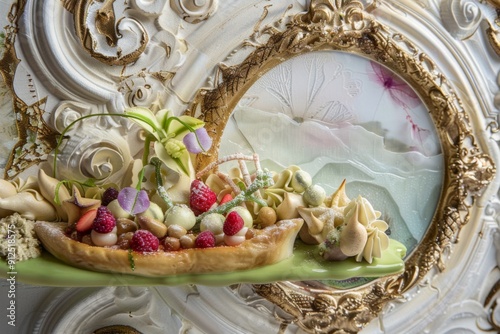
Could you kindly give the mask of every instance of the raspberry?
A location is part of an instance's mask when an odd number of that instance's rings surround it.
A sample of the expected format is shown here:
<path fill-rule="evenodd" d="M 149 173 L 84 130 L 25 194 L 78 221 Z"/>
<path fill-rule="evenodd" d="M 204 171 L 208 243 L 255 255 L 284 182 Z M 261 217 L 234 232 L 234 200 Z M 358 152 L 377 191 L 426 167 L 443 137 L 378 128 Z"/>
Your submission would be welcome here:
<path fill-rule="evenodd" d="M 210 231 L 209 230 L 205 230 L 198 235 L 195 240 L 195 247 L 198 248 L 207 248 L 214 247 L 215 245 L 215 238 L 214 234 Z"/>
<path fill-rule="evenodd" d="M 217 201 L 217 197 L 215 193 L 207 186 L 199 180 L 194 180 L 191 185 L 190 194 L 190 206 L 193 211 L 195 215 L 199 215 L 209 210 L 212 206 Z"/>
<path fill-rule="evenodd" d="M 159 246 L 159 239 L 148 230 L 137 230 L 134 234 L 130 242 L 130 247 L 131 245 L 132 250 L 139 252 L 154 252 L 158 250 Z"/>
<path fill-rule="evenodd" d="M 119 191 L 114 188 L 110 187 L 105 190 L 102 196 L 101 202 L 102 200 L 102 205 L 106 206 L 111 202 L 116 199 L 117 199 Z"/>
<path fill-rule="evenodd" d="M 104 206 L 100 206 L 97 210 L 97 214 L 96 217 L 93 222 L 92 227 L 93 230 L 99 233 L 107 233 L 111 232 L 116 225 L 116 220 L 108 208 Z"/>
<path fill-rule="evenodd" d="M 244 221 L 242 217 L 235 211 L 231 211 L 226 217 L 226 219 L 223 226 L 223 231 L 225 235 L 232 236 L 239 232 L 244 226 Z"/>

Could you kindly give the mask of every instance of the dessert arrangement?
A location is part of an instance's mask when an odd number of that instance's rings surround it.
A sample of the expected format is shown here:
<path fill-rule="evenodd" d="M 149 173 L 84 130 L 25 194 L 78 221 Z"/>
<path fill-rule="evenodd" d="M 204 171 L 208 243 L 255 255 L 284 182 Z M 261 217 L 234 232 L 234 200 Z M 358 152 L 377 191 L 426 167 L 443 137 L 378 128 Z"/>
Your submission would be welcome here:
<path fill-rule="evenodd" d="M 17 250 L 17 261 L 39 256 L 38 244 L 55 257 L 71 266 L 99 272 L 119 273 L 151 277 L 190 274 L 223 273 L 259 268 L 275 264 L 293 257 L 296 250 L 306 247 L 309 254 L 317 260 L 325 262 L 350 260 L 370 264 L 383 257 L 390 244 L 388 225 L 362 194 L 353 199 L 347 197 L 345 180 L 332 195 L 327 195 L 323 187 L 313 182 L 311 175 L 297 166 L 290 166 L 277 171 L 270 171 L 262 168 L 257 154 L 247 155 L 237 153 L 223 157 L 195 173 L 192 162 L 196 154 L 205 154 L 213 142 L 203 126 L 203 121 L 189 116 L 176 116 L 167 110 L 152 111 L 141 107 L 134 107 L 117 116 L 130 120 L 142 129 L 144 141 L 142 159 L 135 170 L 136 187 L 121 187 L 116 184 L 96 184 L 95 180 L 67 180 L 58 178 L 58 158 L 64 151 L 59 149 L 70 135 L 72 126 L 90 117 L 107 116 L 99 114 L 88 115 L 74 121 L 61 134 L 50 168 L 40 168 L 37 176 L 11 181 L 1 180 L 0 194 L 1 238 L 6 241 L 12 225 L 22 226 L 24 232 L 16 237 L 17 248 L 24 244 L 31 250 Z M 6 257 L 8 244 L 3 242 L 0 255 Z M 404 245 L 398 244 L 400 258 L 404 256 Z"/>

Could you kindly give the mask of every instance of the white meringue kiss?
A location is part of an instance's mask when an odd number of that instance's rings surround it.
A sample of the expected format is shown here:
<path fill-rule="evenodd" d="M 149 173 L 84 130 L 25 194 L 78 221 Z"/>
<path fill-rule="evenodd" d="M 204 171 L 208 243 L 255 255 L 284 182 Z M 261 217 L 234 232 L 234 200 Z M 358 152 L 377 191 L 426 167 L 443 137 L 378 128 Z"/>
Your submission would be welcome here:
<path fill-rule="evenodd" d="M 97 246 L 102 246 L 100 247 L 108 246 L 112 246 L 116 244 L 117 240 L 117 230 L 116 225 L 111 232 L 107 233 L 100 233 L 93 230 L 91 232 L 91 239 L 93 243 Z"/>
<path fill-rule="evenodd" d="M 246 234 L 248 230 L 248 228 L 247 227 L 243 227 L 239 232 L 232 236 L 224 235 L 224 243 L 229 246 L 236 246 L 240 244 L 246 240 Z"/>

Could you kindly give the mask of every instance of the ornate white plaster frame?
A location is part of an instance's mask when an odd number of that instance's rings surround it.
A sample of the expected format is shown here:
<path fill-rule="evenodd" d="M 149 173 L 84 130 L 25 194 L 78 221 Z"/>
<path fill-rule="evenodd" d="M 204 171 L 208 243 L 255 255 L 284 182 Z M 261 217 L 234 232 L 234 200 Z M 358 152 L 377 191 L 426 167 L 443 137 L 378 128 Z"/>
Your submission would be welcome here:
<path fill-rule="evenodd" d="M 200 2 L 179 0 L 150 2 L 137 0 L 128 2 L 98 1 L 28 1 L 9 7 L 9 16 L 0 18 L 8 33 L 4 42 L 21 62 L 6 57 L 0 67 L 8 90 L 2 109 L 12 107 L 11 100 L 19 111 L 36 110 L 43 114 L 43 128 L 59 130 L 79 115 L 96 112 L 116 112 L 131 104 L 151 105 L 160 104 L 180 113 L 190 107 L 198 89 L 215 87 L 220 62 L 226 65 L 239 65 L 253 49 L 242 44 L 262 43 L 262 27 L 283 28 L 292 15 L 309 10 L 310 1 L 256 1 L 220 3 L 216 0 Z M 500 88 L 498 83 L 499 57 L 499 43 L 496 33 L 497 9 L 500 5 L 497 1 L 438 0 L 404 1 L 362 1 L 377 21 L 401 33 L 429 57 L 447 78 L 468 114 L 478 145 L 498 164 Z M 441 252 L 446 269 L 441 273 L 435 266 L 399 299 L 389 302 L 377 318 L 367 325 L 366 332 L 449 333 L 459 330 L 477 332 L 500 329 L 500 310 L 496 304 L 500 275 L 499 266 L 500 238 L 498 232 L 500 202 L 498 191 L 500 181 L 495 176 L 481 191 L 468 223 L 462 228 L 459 241 Z M 275 310 L 275 306 L 248 291 L 246 287 L 227 289 L 198 289 L 196 301 L 186 297 L 194 292 L 187 289 L 160 288 L 170 299 L 167 303 L 174 311 L 187 306 L 189 310 L 181 313 L 182 321 L 200 329 L 207 328 L 206 319 L 197 315 L 221 305 L 214 303 L 214 294 L 220 295 L 242 314 L 250 310 L 269 320 L 256 322 L 271 332 L 277 331 L 281 320 L 283 332 L 295 330 L 295 322 L 306 328 L 298 313 L 291 316 Z M 216 311 L 219 326 L 234 329 L 232 318 Z M 86 18 L 96 14 L 98 6 L 104 19 L 98 24 L 86 24 Z M 33 155 L 32 162 L 37 163 L 45 159 L 51 144 L 48 139 L 46 151 Z M 24 165 L 5 176 L 30 174 L 31 170 Z M 106 169 L 120 170 L 125 163 L 117 160 L 112 166 L 98 166 Z M 329 5 L 340 7 L 344 1 L 317 1 Z M 247 328 L 241 328 L 241 332 L 250 332 L 255 324 L 246 323 Z M 127 139 L 131 144 L 137 140 L 132 133 Z M 117 120 L 108 120 L 104 128 L 112 126 Z M 414 310 L 426 308 L 427 312 L 417 314 Z M 115 147 L 120 154 L 127 148 Z M 9 68 L 6 64 L 18 64 Z"/>

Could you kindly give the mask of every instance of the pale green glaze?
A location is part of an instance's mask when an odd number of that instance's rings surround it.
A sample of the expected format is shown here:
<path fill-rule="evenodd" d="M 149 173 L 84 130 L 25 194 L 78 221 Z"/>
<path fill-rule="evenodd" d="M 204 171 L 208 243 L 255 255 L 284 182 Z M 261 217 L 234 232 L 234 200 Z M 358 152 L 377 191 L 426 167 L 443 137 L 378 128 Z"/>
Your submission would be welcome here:
<path fill-rule="evenodd" d="M 237 283 L 267 283 L 279 281 L 326 280 L 341 280 L 353 277 L 379 277 L 404 272 L 404 263 L 403 259 L 406 254 L 406 249 L 404 245 L 392 239 L 389 248 L 383 254 L 382 258 L 374 260 L 372 264 L 365 262 L 357 263 L 353 258 L 340 262 L 330 262 L 324 261 L 317 255 L 317 247 L 305 245 L 297 241 L 294 255 L 290 258 L 277 264 L 255 269 L 228 273 L 181 275 L 152 278 L 129 275 L 94 272 L 69 266 L 58 260 L 46 252 L 39 258 L 16 263 L 16 281 L 36 285 L 71 287 L 109 286 L 129 286 L 172 285 L 195 284 L 211 286 L 224 286 Z M 7 265 L 3 260 L 0 265 L 2 269 L 0 275 L 7 278 Z"/>

